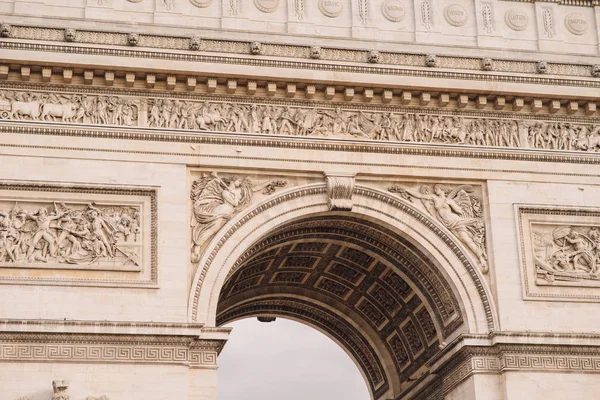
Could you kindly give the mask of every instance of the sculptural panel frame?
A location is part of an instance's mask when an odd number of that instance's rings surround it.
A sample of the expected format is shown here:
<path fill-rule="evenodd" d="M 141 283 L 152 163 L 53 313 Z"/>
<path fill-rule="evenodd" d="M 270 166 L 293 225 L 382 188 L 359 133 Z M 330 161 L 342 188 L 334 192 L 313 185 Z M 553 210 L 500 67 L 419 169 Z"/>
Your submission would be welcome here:
<path fill-rule="evenodd" d="M 60 184 L 46 184 L 30 182 L 1 181 L 0 186 L 0 200 L 2 261 L 0 265 L 0 284 L 67 285 L 71 286 L 158 287 L 157 256 L 157 189 L 148 187 Z"/>
<path fill-rule="evenodd" d="M 597 272 L 597 265 L 600 259 L 600 208 L 580 207 L 540 206 L 520 204 L 515 206 L 522 273 L 523 295 L 525 300 L 600 302 L 600 276 Z"/>

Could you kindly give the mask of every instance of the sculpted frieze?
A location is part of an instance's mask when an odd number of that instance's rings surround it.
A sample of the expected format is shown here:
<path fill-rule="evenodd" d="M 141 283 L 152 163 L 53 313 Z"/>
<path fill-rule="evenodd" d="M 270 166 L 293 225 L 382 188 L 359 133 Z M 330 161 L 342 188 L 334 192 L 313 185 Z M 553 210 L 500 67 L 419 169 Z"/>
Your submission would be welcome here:
<path fill-rule="evenodd" d="M 117 96 L 102 96 L 79 94 L 66 94 L 31 92 L 24 92 L 8 90 L 0 90 L 0 119 L 30 120 L 54 122 L 58 121 L 62 122 L 100 124 L 131 126 L 137 125 L 139 104 L 134 101 L 124 99 Z"/>
<path fill-rule="evenodd" d="M 126 206 L 110 204 L 22 201 L 10 203 L 3 200 L 0 204 L 0 267 L 48 268 L 52 267 L 74 269 L 80 268 L 89 269 L 128 270 L 139 271 L 141 263 L 141 229 L 140 206 Z"/>
<path fill-rule="evenodd" d="M 215 171 L 209 174 L 203 174 L 192 183 L 190 196 L 192 201 L 192 216 L 191 221 L 192 235 L 191 258 L 193 263 L 200 261 L 201 251 L 206 243 L 238 212 L 253 202 L 255 193 L 259 192 L 263 195 L 269 195 L 275 192 L 276 188 L 286 186 L 288 181 L 277 179 L 256 182 L 247 177 L 243 178 L 233 175 L 220 177 Z"/>
<path fill-rule="evenodd" d="M 486 228 L 483 213 L 482 199 L 475 193 L 474 187 L 467 185 L 452 186 L 443 184 L 436 184 L 432 186 L 428 185 L 422 185 L 417 189 L 402 185 L 393 185 L 389 187 L 389 191 L 397 194 L 406 201 L 413 203 L 424 209 L 445 227 L 476 256 L 482 273 L 487 274 L 489 269 L 486 242 Z M 415 198 L 421 202 L 414 202 Z"/>
<path fill-rule="evenodd" d="M 573 121 L 548 121 L 502 117 L 479 117 L 449 112 L 436 114 L 424 110 L 392 109 L 387 110 L 363 108 L 359 109 L 343 108 L 339 105 L 325 107 L 317 102 L 314 107 L 283 103 L 265 104 L 206 100 L 198 101 L 164 98 L 140 98 L 109 95 L 45 93 L 32 91 L 0 90 L 0 119 L 145 127 L 222 132 L 321 137 L 346 139 L 497 147 L 598 152 L 600 148 L 600 125 Z M 493 69 L 498 62 L 487 58 L 481 66 L 485 69 Z M 321 48 L 314 48 L 315 57 L 319 57 Z M 434 63 L 436 55 L 430 55 Z"/>
<path fill-rule="evenodd" d="M 338 106 L 332 109 L 308 107 L 213 102 L 207 101 L 201 103 L 166 99 L 156 99 L 150 104 L 148 120 L 150 127 L 172 128 L 243 133 L 254 133 L 341 138 L 403 142 L 433 143 L 562 150 L 600 151 L 600 125 L 595 125 L 565 122 L 542 122 L 527 120 L 480 118 L 469 118 L 453 115 L 436 115 L 402 112 L 375 112 L 359 110 L 345 110 Z"/>

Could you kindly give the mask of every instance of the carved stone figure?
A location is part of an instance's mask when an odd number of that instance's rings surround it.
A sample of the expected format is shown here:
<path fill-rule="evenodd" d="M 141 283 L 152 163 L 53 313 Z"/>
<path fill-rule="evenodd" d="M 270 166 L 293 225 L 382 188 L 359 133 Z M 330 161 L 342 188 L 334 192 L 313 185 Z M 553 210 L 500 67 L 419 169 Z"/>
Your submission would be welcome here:
<path fill-rule="evenodd" d="M 380 57 L 380 52 L 375 50 L 373 50 L 368 53 L 368 62 L 371 63 L 379 63 L 381 56 Z"/>
<path fill-rule="evenodd" d="M 309 53 L 311 59 L 320 59 L 321 57 L 322 50 L 321 47 L 317 46 L 311 46 Z"/>
<path fill-rule="evenodd" d="M 11 37 L 12 27 L 11 25 L 6 23 L 2 23 L 1 25 L 0 23 L 0 37 Z"/>
<path fill-rule="evenodd" d="M 547 62 L 543 61 L 541 61 L 536 64 L 536 69 L 537 73 L 542 74 L 544 74 L 548 72 L 548 66 Z"/>
<path fill-rule="evenodd" d="M 139 208 L 130 206 L 101 206 L 93 204 L 83 205 L 68 205 L 54 202 L 47 206 L 41 206 L 34 210 L 23 209 L 24 205 L 16 204 L 9 210 L 0 210 L 0 263 L 32 264 L 37 263 L 78 264 L 94 264 L 100 267 L 117 265 L 136 266 L 140 265 L 140 219 Z"/>
<path fill-rule="evenodd" d="M 591 67 L 591 75 L 595 77 L 600 77 L 600 64 L 596 64 Z"/>
<path fill-rule="evenodd" d="M 569 281 L 596 280 L 600 279 L 600 228 L 595 226 L 590 227 L 572 226 L 553 226 L 541 225 L 532 225 L 533 231 L 533 236 L 532 240 L 537 278 L 547 285 L 556 281 Z"/>
<path fill-rule="evenodd" d="M 490 58 L 483 58 L 481 64 L 481 66 L 482 70 L 487 71 L 492 71 L 494 68 L 493 60 Z"/>
<path fill-rule="evenodd" d="M 428 67 L 435 67 L 437 63 L 437 56 L 433 54 L 427 54 L 425 58 L 425 65 Z"/>
<path fill-rule="evenodd" d="M 199 37 L 195 36 L 191 38 L 190 39 L 189 48 L 192 50 L 196 50 L 194 51 L 200 50 L 202 43 L 202 39 Z"/>
<path fill-rule="evenodd" d="M 66 29 L 65 30 L 64 37 L 65 41 L 70 42 L 74 42 L 76 38 L 76 30 L 72 28 L 68 28 Z"/>
<path fill-rule="evenodd" d="M 256 55 L 260 55 L 262 52 L 262 43 L 255 41 L 250 44 L 250 50 L 251 54 Z"/>
<path fill-rule="evenodd" d="M 130 46 L 137 46 L 139 41 L 139 34 L 137 33 L 135 33 L 131 32 L 133 33 L 128 33 L 127 38 L 127 44 Z"/>
<path fill-rule="evenodd" d="M 70 396 L 67 392 L 69 386 L 69 382 L 64 380 L 56 380 L 52 382 L 53 389 L 53 393 L 52 400 L 70 400 Z"/>
<path fill-rule="evenodd" d="M 256 184 L 248 178 L 242 178 L 234 176 L 220 178 L 215 171 L 208 176 L 203 176 L 193 182 L 191 193 L 193 215 L 191 220 L 192 234 L 192 246 L 191 253 L 192 263 L 198 263 L 203 245 L 219 231 L 234 215 L 251 202 L 254 193 L 262 190 L 264 195 L 274 193 L 276 187 L 282 187 L 288 183 L 284 180 L 274 180 Z"/>
<path fill-rule="evenodd" d="M 476 255 L 482 273 L 487 274 L 488 270 L 487 253 L 485 241 L 486 233 L 481 202 L 472 195 L 474 189 L 468 185 L 463 185 L 452 188 L 442 184 L 435 184 L 432 191 L 429 186 L 423 185 L 418 192 L 395 184 L 388 189 L 392 192 L 397 193 L 404 199 L 412 201 L 410 197 L 420 199 L 425 209 L 457 237 L 471 251 Z"/>

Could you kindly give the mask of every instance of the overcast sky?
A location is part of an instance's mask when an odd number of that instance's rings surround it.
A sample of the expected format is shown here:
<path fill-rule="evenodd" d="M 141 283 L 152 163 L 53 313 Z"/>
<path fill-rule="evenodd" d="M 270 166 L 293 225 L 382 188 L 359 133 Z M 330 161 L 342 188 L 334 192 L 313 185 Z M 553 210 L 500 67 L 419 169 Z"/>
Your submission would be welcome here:
<path fill-rule="evenodd" d="M 229 340 L 219 358 L 218 400 L 349 400 L 366 400 L 370 399 L 365 381 L 353 361 L 337 344 L 320 332 L 303 324 L 279 318 L 273 323 L 261 323 L 253 318 L 235 322 L 228 326 L 234 327 Z"/>

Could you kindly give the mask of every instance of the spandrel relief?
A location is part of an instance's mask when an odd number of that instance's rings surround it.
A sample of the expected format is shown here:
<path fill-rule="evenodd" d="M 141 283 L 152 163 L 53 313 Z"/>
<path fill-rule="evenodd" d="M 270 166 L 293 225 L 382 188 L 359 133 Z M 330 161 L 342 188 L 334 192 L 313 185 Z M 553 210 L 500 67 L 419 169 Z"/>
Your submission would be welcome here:
<path fill-rule="evenodd" d="M 476 256 L 482 273 L 487 274 L 489 269 L 486 242 L 486 229 L 481 198 L 476 189 L 470 185 L 448 185 L 444 184 L 422 185 L 418 187 L 412 187 L 408 184 L 396 184 L 389 187 L 389 191 L 395 193 L 403 199 L 423 209 L 445 227 Z"/>
<path fill-rule="evenodd" d="M 553 285 L 556 281 L 588 283 L 595 280 L 600 287 L 600 226 L 579 226 L 532 224 L 532 244 L 535 263 L 536 277 L 536 285 Z"/>
<path fill-rule="evenodd" d="M 7 202 L 0 203 L 0 267 L 49 268 L 139 271 L 142 261 L 140 207 L 109 204 L 89 203 L 14 201 L 10 207 Z"/>
<path fill-rule="evenodd" d="M 203 248 L 226 223 L 230 220 L 240 211 L 245 208 L 251 203 L 257 201 L 257 197 L 265 197 L 272 194 L 279 188 L 286 186 L 289 181 L 282 179 L 271 179 L 257 180 L 246 177 L 224 174 L 220 175 L 216 172 L 202 173 L 192 183 L 190 196 L 192 203 L 192 214 L 190 223 L 191 229 L 191 259 L 193 263 L 199 262 Z"/>

